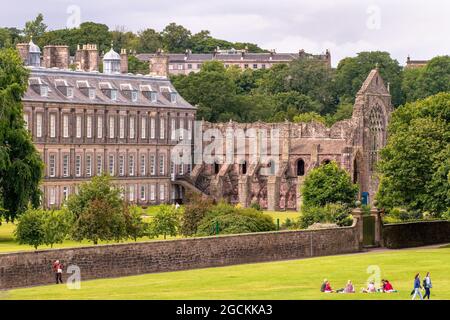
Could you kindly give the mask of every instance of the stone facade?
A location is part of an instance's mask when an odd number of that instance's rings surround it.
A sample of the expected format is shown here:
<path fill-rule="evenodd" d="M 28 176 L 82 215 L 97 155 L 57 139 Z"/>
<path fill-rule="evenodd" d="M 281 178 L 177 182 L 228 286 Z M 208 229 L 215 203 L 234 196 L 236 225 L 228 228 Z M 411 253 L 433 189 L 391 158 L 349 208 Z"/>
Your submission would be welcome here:
<path fill-rule="evenodd" d="M 216 130 L 223 136 L 227 136 L 227 130 L 247 132 L 254 130 L 254 134 L 235 139 L 235 143 L 239 140 L 244 141 L 245 146 L 240 149 L 234 147 L 234 163 L 226 164 L 226 141 L 223 142 L 223 148 L 214 151 L 218 162 L 212 164 L 197 164 L 190 176 L 190 182 L 203 192 L 216 198 L 224 198 L 233 203 L 239 203 L 246 207 L 254 202 L 269 210 L 298 209 L 301 204 L 300 186 L 309 171 L 323 163 L 330 161 L 335 161 L 350 173 L 354 182 L 359 184 L 361 193 L 368 192 L 369 202 L 372 202 L 378 187 L 378 181 L 375 175 L 375 165 L 379 157 L 379 151 L 386 143 L 387 135 L 386 130 L 392 108 L 390 95 L 377 69 L 373 69 L 369 75 L 356 97 L 352 118 L 334 124 L 330 129 L 319 123 L 279 123 L 275 124 L 263 123 L 242 124 L 233 122 L 225 123 L 203 123 L 202 131 Z M 270 141 L 270 133 L 277 129 L 278 134 L 275 138 L 279 147 L 275 152 L 268 152 L 271 156 L 252 161 L 252 150 L 266 148 L 255 136 L 266 133 Z M 277 159 L 274 163 L 270 157 Z M 208 148 L 207 143 L 202 148 Z"/>
<path fill-rule="evenodd" d="M 359 220 L 355 220 L 355 224 L 351 227 L 318 230 L 273 232 L 202 238 L 194 238 L 166 241 L 155 241 L 142 243 L 107 245 L 79 248 L 5 254 L 0 254 L 0 289 L 50 284 L 54 282 L 54 276 L 51 267 L 53 261 L 58 259 L 67 267 L 74 265 L 80 268 L 81 280 L 126 276 L 157 272 L 162 272 L 260 262 L 304 258 L 357 252 L 361 250 Z M 70 275 L 64 274 L 64 281 Z"/>
<path fill-rule="evenodd" d="M 278 53 L 274 52 L 262 53 L 250 53 L 245 50 L 238 50 L 233 49 L 229 50 L 216 50 L 212 53 L 193 53 L 188 50 L 185 54 L 178 54 L 170 53 L 164 54 L 160 51 L 155 54 L 139 54 L 135 56 L 141 61 L 150 62 L 150 73 L 160 74 L 162 70 L 166 71 L 170 74 L 177 75 L 182 74 L 186 75 L 192 72 L 200 72 L 202 64 L 208 61 L 219 61 L 223 63 L 225 67 L 236 66 L 242 69 L 267 69 L 277 64 L 288 63 L 296 59 L 313 59 L 322 62 L 331 68 L 331 55 L 328 50 L 323 54 L 311 54 L 301 50 L 297 53 Z M 166 57 L 166 61 L 161 60 L 161 56 Z M 161 62 L 166 63 L 162 69 L 161 65 Z"/>

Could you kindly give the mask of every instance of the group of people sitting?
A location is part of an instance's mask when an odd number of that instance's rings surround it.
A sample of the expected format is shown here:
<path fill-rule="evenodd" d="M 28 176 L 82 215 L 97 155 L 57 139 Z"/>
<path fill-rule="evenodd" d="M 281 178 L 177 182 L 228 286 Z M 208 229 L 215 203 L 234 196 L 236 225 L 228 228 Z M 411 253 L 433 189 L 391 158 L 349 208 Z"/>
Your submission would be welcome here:
<path fill-rule="evenodd" d="M 391 283 L 387 280 L 383 279 L 382 281 L 382 285 L 380 288 L 376 288 L 374 281 L 369 282 L 367 288 L 362 288 L 361 291 L 363 293 L 374 293 L 378 292 L 389 293 L 397 292 L 393 287 Z M 324 279 L 321 288 L 321 292 L 328 293 L 355 293 L 355 290 L 351 280 L 348 281 L 345 287 L 337 290 L 333 290 L 330 283 L 327 279 Z"/>

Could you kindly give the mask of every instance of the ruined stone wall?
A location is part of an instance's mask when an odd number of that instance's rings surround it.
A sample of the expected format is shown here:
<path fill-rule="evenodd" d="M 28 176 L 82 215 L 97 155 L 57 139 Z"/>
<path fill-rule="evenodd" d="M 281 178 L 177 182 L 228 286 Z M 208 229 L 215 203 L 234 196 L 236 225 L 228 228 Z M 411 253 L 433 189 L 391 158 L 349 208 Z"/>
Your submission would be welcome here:
<path fill-rule="evenodd" d="M 76 265 L 81 269 L 81 280 L 128 276 L 149 273 L 172 271 L 268 261 L 305 258 L 309 257 L 358 252 L 361 247 L 359 235 L 359 220 L 355 220 L 354 226 L 345 228 L 304 231 L 292 231 L 260 233 L 201 238 L 195 238 L 166 241 L 155 241 L 143 243 L 108 245 L 69 249 L 47 250 L 43 251 L 5 254 L 0 254 L 0 289 L 4 289 L 49 284 L 53 283 L 54 277 L 51 267 L 53 261 L 59 259 L 65 266 Z M 69 275 L 65 274 L 64 279 Z"/>

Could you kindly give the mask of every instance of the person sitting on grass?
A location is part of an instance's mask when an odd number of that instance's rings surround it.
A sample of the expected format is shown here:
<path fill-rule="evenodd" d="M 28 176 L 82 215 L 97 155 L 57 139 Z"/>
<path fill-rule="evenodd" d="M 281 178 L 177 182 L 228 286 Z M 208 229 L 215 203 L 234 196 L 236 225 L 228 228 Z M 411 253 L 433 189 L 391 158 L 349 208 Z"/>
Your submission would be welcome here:
<path fill-rule="evenodd" d="M 375 287 L 375 285 L 373 281 L 371 281 L 368 285 L 368 287 L 366 288 L 362 288 L 362 293 L 375 293 L 377 291 Z"/>
<path fill-rule="evenodd" d="M 326 281 L 326 284 L 324 290 L 325 293 L 333 293 L 334 291 L 331 287 L 330 282 L 328 281 Z"/>
<path fill-rule="evenodd" d="M 327 279 L 324 279 L 320 289 L 321 292 L 325 292 L 325 288 L 327 283 Z"/>
<path fill-rule="evenodd" d="M 355 293 L 354 287 L 351 281 L 352 280 L 348 280 L 347 284 L 344 290 L 344 293 Z"/>
<path fill-rule="evenodd" d="M 383 291 L 385 293 L 393 293 L 397 292 L 393 287 L 389 281 L 388 280 L 384 280 Z"/>

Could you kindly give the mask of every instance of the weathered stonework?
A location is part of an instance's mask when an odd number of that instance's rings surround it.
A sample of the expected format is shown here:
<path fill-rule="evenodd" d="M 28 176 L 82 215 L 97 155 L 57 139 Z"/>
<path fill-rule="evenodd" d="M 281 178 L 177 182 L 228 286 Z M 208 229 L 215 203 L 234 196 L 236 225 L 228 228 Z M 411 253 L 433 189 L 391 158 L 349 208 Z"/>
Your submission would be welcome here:
<path fill-rule="evenodd" d="M 203 192 L 216 198 L 223 198 L 231 202 L 247 206 L 254 202 L 269 210 L 290 209 L 299 209 L 301 202 L 300 186 L 305 175 L 312 169 L 327 161 L 335 161 L 349 172 L 354 182 L 359 184 L 361 194 L 366 191 L 369 195 L 369 202 L 372 202 L 378 187 L 378 181 L 375 175 L 375 165 L 379 157 L 379 150 L 385 146 L 387 135 L 386 130 L 392 110 L 391 97 L 377 69 L 373 69 L 357 94 L 352 118 L 339 122 L 328 128 L 320 123 L 281 123 L 273 124 L 260 122 L 249 124 L 231 122 L 227 123 L 203 123 L 203 132 L 212 129 L 220 131 L 224 137 L 230 128 L 234 133 L 240 130 L 246 131 L 255 129 L 257 134 L 269 132 L 273 129 L 279 130 L 278 141 L 279 149 L 278 154 L 273 154 L 279 161 L 274 168 L 270 169 L 270 158 L 255 163 L 251 161 L 251 151 L 260 149 L 259 142 L 249 137 L 243 137 L 246 149 L 234 151 L 237 162 L 233 165 L 221 163 L 217 175 L 215 171 L 217 165 L 201 164 L 201 169 L 193 170 L 190 177 L 196 187 Z M 223 152 L 215 151 L 219 163 L 226 158 L 226 146 L 224 141 Z M 266 170 L 274 170 L 270 175 L 264 174 Z M 244 160 L 246 168 L 243 173 Z"/>
<path fill-rule="evenodd" d="M 73 265 L 79 266 L 81 273 L 81 280 L 127 276 L 148 273 L 172 271 L 268 261 L 305 258 L 319 256 L 358 252 L 362 248 L 359 239 L 359 228 L 360 220 L 355 220 L 355 224 L 351 227 L 319 230 L 273 232 L 202 238 L 195 238 L 167 241 L 155 241 L 142 243 L 107 245 L 79 248 L 5 254 L 0 254 L 0 289 L 6 289 L 47 284 L 53 283 L 54 277 L 51 267 L 53 261 L 58 259 L 67 267 Z M 64 274 L 64 280 L 70 275 Z"/>

